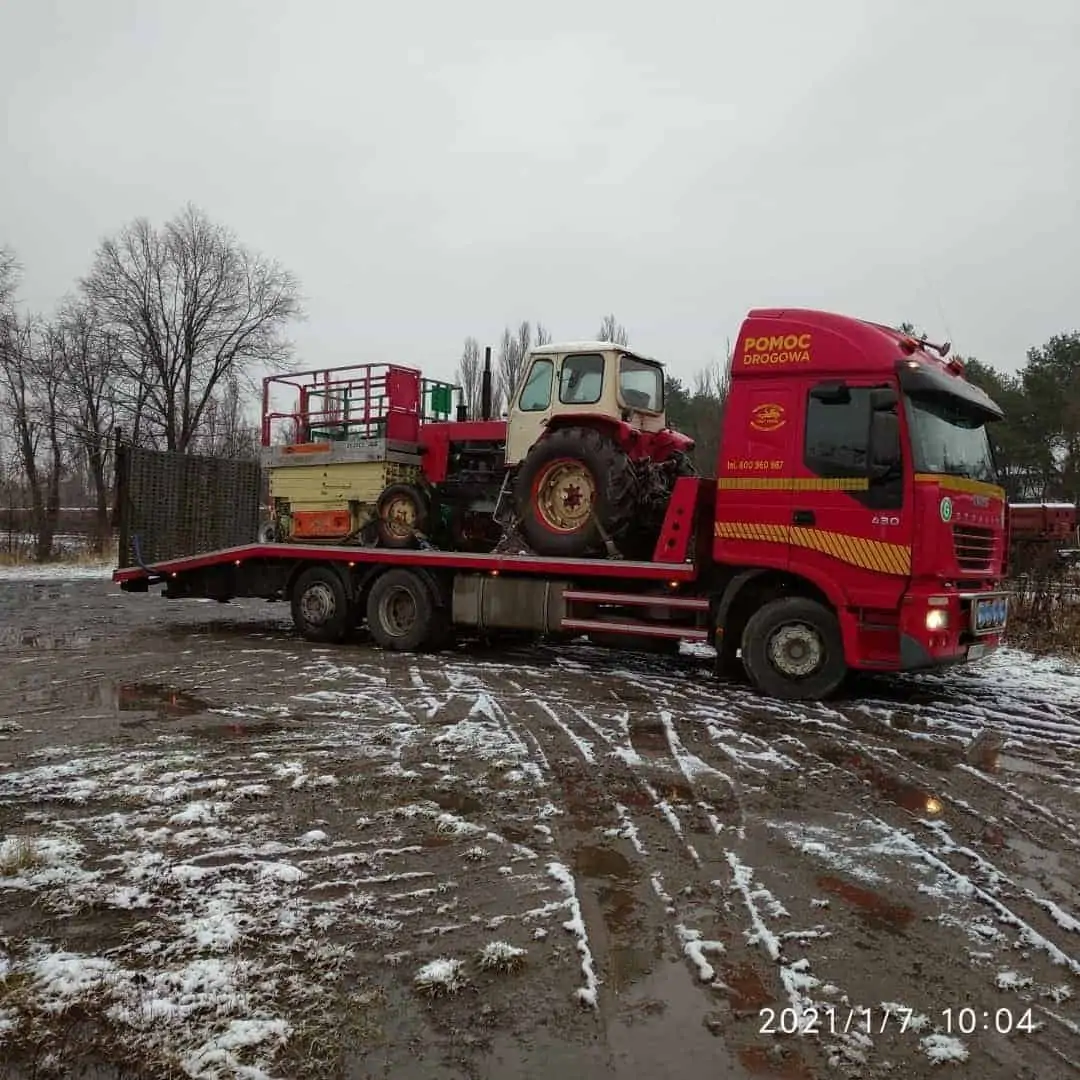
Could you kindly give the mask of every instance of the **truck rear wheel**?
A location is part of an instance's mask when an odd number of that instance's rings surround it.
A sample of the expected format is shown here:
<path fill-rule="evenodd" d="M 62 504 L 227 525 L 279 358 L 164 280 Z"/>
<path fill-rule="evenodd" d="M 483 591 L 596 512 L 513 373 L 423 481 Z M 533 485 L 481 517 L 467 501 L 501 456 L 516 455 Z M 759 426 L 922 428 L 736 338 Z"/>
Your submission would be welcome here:
<path fill-rule="evenodd" d="M 367 623 L 373 639 L 382 648 L 397 651 L 417 651 L 427 643 L 436 627 L 434 601 L 427 583 L 418 575 L 403 569 L 394 569 L 386 572 L 376 579 L 368 594 L 366 609 Z"/>
<path fill-rule="evenodd" d="M 774 697 L 790 700 L 821 700 L 833 693 L 844 679 L 846 671 L 841 630 L 835 614 L 817 601 L 801 597 L 787 597 L 769 601 L 747 620 L 741 643 L 742 661 L 751 680 L 761 692 Z"/>
<path fill-rule="evenodd" d="M 302 637 L 309 641 L 321 643 L 335 643 L 343 641 L 353 627 L 353 610 L 342 577 L 328 566 L 313 566 L 303 571 L 296 580 L 291 591 L 291 607 L 294 624 Z"/>
<path fill-rule="evenodd" d="M 615 443 L 598 431 L 581 427 L 560 428 L 534 445 L 520 468 L 515 484 L 515 497 L 521 532 L 532 549 L 543 556 L 579 557 L 603 550 L 605 534 L 617 543 L 633 520 L 636 503 L 636 479 L 630 459 Z"/>

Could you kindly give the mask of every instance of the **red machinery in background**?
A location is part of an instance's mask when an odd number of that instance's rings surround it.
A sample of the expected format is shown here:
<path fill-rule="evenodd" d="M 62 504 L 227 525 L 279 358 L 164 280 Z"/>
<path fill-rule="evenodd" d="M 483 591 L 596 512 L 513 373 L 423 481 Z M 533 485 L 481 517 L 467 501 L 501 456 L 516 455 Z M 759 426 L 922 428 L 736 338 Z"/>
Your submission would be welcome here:
<path fill-rule="evenodd" d="M 1055 552 L 1059 560 L 1070 563 L 1080 561 L 1080 509 L 1076 504 L 1051 502 L 1037 503 L 1009 503 L 1009 538 L 1010 562 L 1014 568 L 1036 557 Z"/>

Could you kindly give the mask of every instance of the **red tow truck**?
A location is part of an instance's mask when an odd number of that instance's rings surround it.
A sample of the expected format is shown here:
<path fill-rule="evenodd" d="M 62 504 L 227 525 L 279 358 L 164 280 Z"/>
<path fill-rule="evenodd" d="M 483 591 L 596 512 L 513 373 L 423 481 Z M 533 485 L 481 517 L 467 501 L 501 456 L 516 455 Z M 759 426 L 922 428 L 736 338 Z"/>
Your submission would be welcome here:
<path fill-rule="evenodd" d="M 298 399 L 282 408 L 264 393 L 264 466 L 270 470 L 270 515 L 258 528 L 262 466 L 118 446 L 117 504 L 122 561 L 113 578 L 128 592 L 162 585 L 165 598 L 261 598 L 289 601 L 298 633 L 315 642 L 342 642 L 362 623 L 382 648 L 409 651 L 442 648 L 452 637 L 519 632 L 633 648 L 690 640 L 714 644 L 721 673 L 747 676 L 762 694 L 816 701 L 835 693 L 848 671 L 901 672 L 975 660 L 999 645 L 1007 621 L 1005 493 L 998 483 L 985 425 L 1003 416 L 997 405 L 969 381 L 948 349 L 869 321 L 813 310 L 763 309 L 749 312 L 737 338 L 715 477 L 699 476 L 691 463 L 693 443 L 666 425 L 662 365 L 608 341 L 548 345 L 532 351 L 505 420 L 490 418 L 490 365 L 485 367 L 485 404 L 480 418 L 449 417 L 446 388 L 403 366 L 286 376 Z"/>

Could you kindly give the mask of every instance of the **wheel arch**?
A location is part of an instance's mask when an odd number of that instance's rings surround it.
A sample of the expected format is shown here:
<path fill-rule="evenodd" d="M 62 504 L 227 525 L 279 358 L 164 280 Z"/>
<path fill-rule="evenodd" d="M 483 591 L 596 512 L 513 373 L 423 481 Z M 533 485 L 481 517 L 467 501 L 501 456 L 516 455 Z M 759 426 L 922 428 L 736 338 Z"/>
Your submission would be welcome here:
<path fill-rule="evenodd" d="M 817 601 L 832 611 L 843 622 L 843 606 L 837 590 L 816 582 L 804 575 L 764 568 L 748 568 L 736 573 L 719 592 L 712 615 L 712 625 L 723 639 L 738 643 L 746 623 L 755 610 L 772 599 L 787 596 L 798 596 Z"/>

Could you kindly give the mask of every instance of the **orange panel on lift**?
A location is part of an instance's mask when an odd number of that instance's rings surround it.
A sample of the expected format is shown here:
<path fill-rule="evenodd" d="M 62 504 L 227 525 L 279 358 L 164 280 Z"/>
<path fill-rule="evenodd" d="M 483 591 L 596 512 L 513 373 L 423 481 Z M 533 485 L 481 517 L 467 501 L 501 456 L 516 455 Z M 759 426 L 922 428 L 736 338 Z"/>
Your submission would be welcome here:
<path fill-rule="evenodd" d="M 292 514 L 292 535 L 299 539 L 321 539 L 340 538 L 348 535 L 351 529 L 351 514 L 346 510 L 329 510 L 327 511 L 297 511 Z"/>
<path fill-rule="evenodd" d="M 321 443 L 291 444 L 283 447 L 282 454 L 303 454 L 329 451 L 331 447 L 329 442 L 323 442 Z"/>

